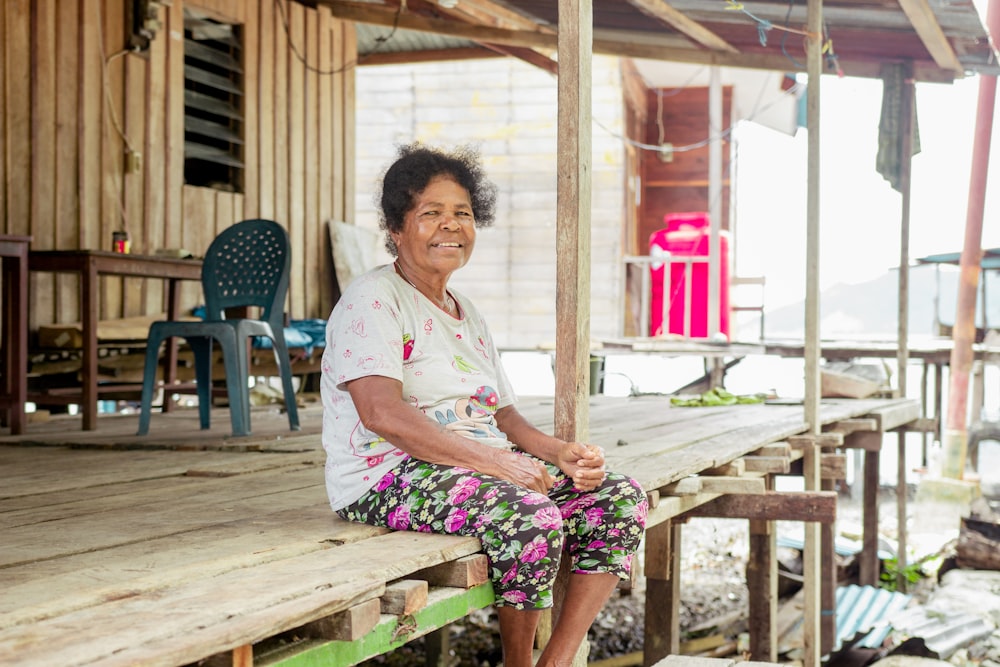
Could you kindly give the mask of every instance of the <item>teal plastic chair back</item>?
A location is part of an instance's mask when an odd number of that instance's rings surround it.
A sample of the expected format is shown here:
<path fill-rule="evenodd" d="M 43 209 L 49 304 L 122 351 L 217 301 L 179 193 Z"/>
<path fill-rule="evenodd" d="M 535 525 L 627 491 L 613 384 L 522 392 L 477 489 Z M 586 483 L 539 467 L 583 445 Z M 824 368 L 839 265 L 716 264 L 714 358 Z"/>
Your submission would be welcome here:
<path fill-rule="evenodd" d="M 206 253 L 202 269 L 202 285 L 206 306 L 205 320 L 198 322 L 176 321 L 159 321 L 151 324 L 147 344 L 138 435 L 148 433 L 152 398 L 158 364 L 160 343 L 172 337 L 186 338 L 194 353 L 201 428 L 206 429 L 210 426 L 212 351 L 213 340 L 222 348 L 233 435 L 250 435 L 248 338 L 260 336 L 270 337 L 280 373 L 290 428 L 298 431 L 299 425 L 288 352 L 284 337 L 284 305 L 288 290 L 291 256 L 287 233 L 282 226 L 271 220 L 249 219 L 227 228 L 214 239 Z M 227 318 L 226 311 L 235 308 L 260 308 L 260 317 Z"/>
<path fill-rule="evenodd" d="M 206 306 L 206 321 L 226 320 L 225 311 L 230 308 L 259 307 L 263 309 L 260 319 L 269 323 L 274 330 L 283 330 L 284 313 L 283 308 L 288 290 L 291 259 L 287 234 L 283 227 L 271 220 L 251 219 L 239 223 L 225 230 L 214 239 L 205 256 L 202 271 L 202 282 Z"/>

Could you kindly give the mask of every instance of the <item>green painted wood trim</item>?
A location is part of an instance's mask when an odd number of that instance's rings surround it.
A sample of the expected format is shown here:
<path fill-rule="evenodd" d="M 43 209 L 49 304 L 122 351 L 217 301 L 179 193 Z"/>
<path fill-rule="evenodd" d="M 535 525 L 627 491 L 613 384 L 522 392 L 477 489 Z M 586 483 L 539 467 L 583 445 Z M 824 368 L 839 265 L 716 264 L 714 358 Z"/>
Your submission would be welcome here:
<path fill-rule="evenodd" d="M 390 652 L 417 638 L 467 616 L 470 612 L 493 604 L 495 598 L 491 583 L 487 582 L 467 590 L 451 588 L 432 589 L 426 606 L 410 617 L 383 615 L 376 627 L 364 637 L 354 641 L 329 641 L 313 640 L 290 646 L 277 653 L 255 659 L 255 665 L 271 667 L 348 667 L 375 656 Z M 394 637 L 401 622 L 410 630 Z"/>

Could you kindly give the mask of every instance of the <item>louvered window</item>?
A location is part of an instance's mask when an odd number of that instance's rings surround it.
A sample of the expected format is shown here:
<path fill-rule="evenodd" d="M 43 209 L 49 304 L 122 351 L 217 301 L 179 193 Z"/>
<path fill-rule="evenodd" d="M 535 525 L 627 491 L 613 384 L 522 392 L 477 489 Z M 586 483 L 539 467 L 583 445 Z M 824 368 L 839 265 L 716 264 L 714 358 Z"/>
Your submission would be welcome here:
<path fill-rule="evenodd" d="M 243 100 L 242 33 L 240 26 L 217 21 L 185 8 L 185 32 L 184 65 L 185 183 L 242 193 L 244 167 L 243 154 L 244 132 Z"/>

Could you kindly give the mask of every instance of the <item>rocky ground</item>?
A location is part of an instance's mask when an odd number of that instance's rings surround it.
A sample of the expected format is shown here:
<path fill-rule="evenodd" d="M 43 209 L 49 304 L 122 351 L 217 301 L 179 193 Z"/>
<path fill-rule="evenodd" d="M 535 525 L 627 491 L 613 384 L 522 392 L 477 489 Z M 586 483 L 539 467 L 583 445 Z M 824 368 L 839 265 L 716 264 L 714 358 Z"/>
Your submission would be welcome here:
<path fill-rule="evenodd" d="M 745 637 L 746 589 L 747 532 L 745 520 L 695 519 L 683 527 L 681 630 L 683 640 L 712 635 L 726 640 L 716 655 L 737 657 Z M 622 661 L 622 657 L 642 650 L 645 597 L 642 577 L 633 591 L 616 593 L 600 613 L 589 635 L 591 663 L 619 657 L 618 665 L 642 663 Z M 937 574 L 957 536 L 960 514 L 950 508 L 920 506 L 911 499 L 908 515 L 910 550 L 923 556 L 941 552 L 942 558 L 930 558 L 924 567 L 925 574 L 910 589 L 915 606 L 926 604 L 943 588 Z M 452 667 L 495 667 L 501 663 L 495 613 L 485 608 L 451 627 Z M 961 667 L 1000 667 L 1000 633 L 979 631 L 981 635 L 947 656 L 951 664 Z M 389 655 L 367 662 L 366 666 L 424 667 L 424 640 L 418 639 Z M 976 606 L 984 610 L 983 596 L 996 594 L 996 612 L 985 610 L 989 627 L 1000 625 L 1000 575 L 987 581 L 979 579 L 961 585 L 977 589 L 963 594 L 980 598 Z M 886 547 L 893 548 L 896 540 L 895 490 L 887 489 L 881 507 L 880 535 Z M 858 667 L 889 655 L 907 638 L 898 633 L 890 636 L 888 648 L 854 655 L 847 651 L 835 662 Z M 855 533 L 861 517 L 859 505 L 843 496 L 838 511 L 838 532 L 848 536 Z M 898 649 L 933 658 L 940 657 L 921 646 Z M 797 552 L 783 549 L 780 558 L 793 569 Z M 795 651 L 781 655 L 781 662 L 796 662 Z M 785 528 L 794 536 L 794 525 L 779 524 L 779 536 Z M 962 588 L 954 588 L 951 596 L 963 596 Z M 783 578 L 784 583 L 794 586 L 790 579 Z"/>

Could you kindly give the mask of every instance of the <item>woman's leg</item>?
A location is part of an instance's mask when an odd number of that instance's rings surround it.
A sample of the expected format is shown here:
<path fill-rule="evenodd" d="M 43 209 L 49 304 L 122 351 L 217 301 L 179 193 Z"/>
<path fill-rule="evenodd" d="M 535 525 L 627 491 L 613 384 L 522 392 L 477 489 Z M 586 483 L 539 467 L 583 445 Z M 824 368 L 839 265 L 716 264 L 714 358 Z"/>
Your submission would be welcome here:
<path fill-rule="evenodd" d="M 503 651 L 503 667 L 533 667 L 533 651 L 535 640 L 535 633 L 541 612 L 536 610 L 521 610 L 508 606 L 502 606 L 497 608 L 499 620 L 499 627 Z"/>
<path fill-rule="evenodd" d="M 570 579 L 562 606 L 551 637 L 540 658 L 537 667 L 568 667 L 572 662 L 594 619 L 614 590 L 619 580 L 618 575 L 607 573 L 595 573 L 589 574 L 575 573 L 570 575 Z"/>
<path fill-rule="evenodd" d="M 588 492 L 576 491 L 564 476 L 558 479 L 549 495 L 560 509 L 563 519 L 563 530 L 566 542 L 565 557 L 569 558 L 570 574 L 565 595 L 550 638 L 537 667 L 560 667 L 570 665 L 595 618 L 614 590 L 619 580 L 629 578 L 633 558 L 643 535 L 648 506 L 645 494 L 640 485 L 628 477 L 610 472 L 608 477 L 598 488 Z"/>

